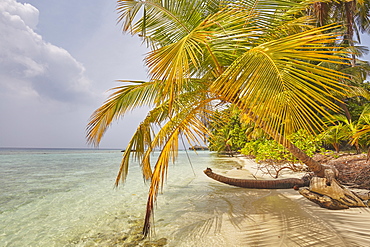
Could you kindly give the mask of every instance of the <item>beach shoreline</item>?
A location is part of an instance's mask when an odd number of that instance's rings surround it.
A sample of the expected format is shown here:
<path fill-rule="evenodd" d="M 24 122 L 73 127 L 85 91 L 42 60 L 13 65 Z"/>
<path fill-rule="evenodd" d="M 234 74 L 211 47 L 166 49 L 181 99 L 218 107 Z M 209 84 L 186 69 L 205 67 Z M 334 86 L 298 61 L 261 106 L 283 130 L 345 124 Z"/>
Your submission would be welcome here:
<path fill-rule="evenodd" d="M 259 239 L 259 244 L 266 243 L 273 245 L 277 244 L 287 246 L 305 246 L 305 244 L 324 246 L 367 246 L 370 241 L 370 234 L 367 229 L 370 229 L 370 208 L 351 208 L 343 210 L 331 210 L 323 208 L 301 196 L 298 192 L 292 189 L 278 189 L 274 190 L 260 189 L 245 189 L 247 195 L 260 191 L 269 192 L 264 200 L 250 198 L 250 205 L 256 210 L 247 216 L 257 222 L 261 221 L 259 213 L 254 213 L 263 211 L 269 208 L 265 213 L 270 214 L 271 220 L 271 225 L 270 229 L 274 238 Z M 259 164 L 253 159 L 241 155 L 229 158 L 238 164 L 231 169 L 216 169 L 215 172 L 232 178 L 253 179 L 274 179 L 273 177 L 259 169 Z M 307 173 L 303 172 L 294 172 L 288 169 L 284 169 L 279 174 L 279 179 L 288 178 L 301 178 Z M 248 241 L 246 246 L 252 246 L 256 242 Z M 254 235 L 253 231 L 243 229 L 246 233 Z M 232 229 L 233 226 L 225 222 L 223 223 Z M 239 237 L 236 233 L 234 238 Z M 302 245 L 296 244 L 300 241 Z M 300 240 L 295 239 L 297 236 Z M 264 224 L 263 220 L 260 224 Z"/>
<path fill-rule="evenodd" d="M 370 211 L 366 208 L 353 208 L 348 210 L 332 211 L 321 208 L 306 199 L 293 189 L 251 189 L 235 187 L 218 182 L 207 177 L 202 171 L 208 166 L 216 172 L 226 176 L 253 179 L 273 179 L 267 174 L 259 174 L 257 162 L 245 157 L 235 157 L 219 156 L 209 152 L 199 152 L 191 155 L 193 166 L 189 165 L 187 152 L 180 152 L 179 160 L 169 168 L 169 175 L 164 186 L 163 194 L 159 194 L 155 209 L 154 225 L 153 230 L 155 234 L 149 239 L 140 239 L 145 210 L 148 188 L 141 179 L 141 172 L 139 164 L 131 167 L 127 182 L 122 188 L 112 189 L 117 168 L 116 164 L 121 160 L 121 152 L 62 152 L 54 151 L 31 153 L 22 150 L 17 154 L 2 155 L 2 170 L 7 173 L 3 181 L 7 192 L 19 195 L 19 199 L 30 199 L 27 203 L 14 207 L 18 202 L 15 197 L 11 206 L 7 200 L 2 200 L 11 209 L 0 214 L 0 219 L 7 227 L 1 230 L 0 245 L 15 246 L 113 246 L 118 244 L 124 246 L 158 246 L 163 245 L 181 247 L 193 246 L 212 247 L 235 246 L 334 246 L 367 246 L 370 241 Z M 16 171 L 26 171 L 28 186 L 24 187 L 23 176 L 19 176 Z M 281 173 L 282 177 L 293 176 L 298 177 L 302 176 L 286 170 Z M 19 189 L 24 189 L 26 193 L 19 193 Z M 27 157 L 27 167 L 23 161 Z"/>
<path fill-rule="evenodd" d="M 270 175 L 276 175 L 274 174 L 268 174 L 262 171 L 259 167 L 263 164 L 258 164 L 254 159 L 247 157 L 243 155 L 238 155 L 233 157 L 226 157 L 229 159 L 235 161 L 238 165 L 232 169 L 228 169 L 222 170 L 223 169 L 216 170 L 224 175 L 234 178 L 253 179 L 276 179 Z M 278 179 L 287 178 L 300 178 L 304 176 L 307 172 L 294 172 L 289 169 L 284 169 L 279 172 Z"/>

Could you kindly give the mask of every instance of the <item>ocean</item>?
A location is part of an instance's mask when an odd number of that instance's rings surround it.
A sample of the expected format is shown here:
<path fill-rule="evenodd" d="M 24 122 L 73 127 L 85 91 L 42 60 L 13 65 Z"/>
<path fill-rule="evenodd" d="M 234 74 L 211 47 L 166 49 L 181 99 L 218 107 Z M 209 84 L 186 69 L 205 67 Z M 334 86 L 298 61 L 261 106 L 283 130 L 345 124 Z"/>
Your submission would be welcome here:
<path fill-rule="evenodd" d="M 243 165 L 243 160 L 236 158 L 223 157 L 208 151 L 189 152 L 179 151 L 178 162 L 169 165 L 168 177 L 155 206 L 153 233 L 149 239 L 139 239 L 145 213 L 147 196 L 149 185 L 143 181 L 139 164 L 132 160 L 126 183 L 114 189 L 114 183 L 122 155 L 121 150 L 71 149 L 10 149 L 0 148 L 0 246 L 8 247 L 39 246 L 159 246 L 251 246 L 370 246 L 370 212 L 368 208 L 357 208 L 348 210 L 334 211 L 323 209 L 301 197 L 295 190 L 258 190 L 238 188 L 218 183 L 205 176 L 202 171 L 208 167 L 219 173 L 236 170 Z M 154 152 L 153 160 L 159 154 Z"/>

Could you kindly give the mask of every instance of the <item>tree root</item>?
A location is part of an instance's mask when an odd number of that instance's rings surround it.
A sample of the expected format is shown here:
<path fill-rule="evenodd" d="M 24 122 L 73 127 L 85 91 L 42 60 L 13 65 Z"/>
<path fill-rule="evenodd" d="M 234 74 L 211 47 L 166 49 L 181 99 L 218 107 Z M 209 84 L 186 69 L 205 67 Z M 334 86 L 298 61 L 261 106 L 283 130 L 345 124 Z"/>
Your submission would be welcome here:
<path fill-rule="evenodd" d="M 346 209 L 349 208 L 348 206 L 341 203 L 331 198 L 311 191 L 307 188 L 300 188 L 299 191 L 300 194 L 305 197 L 309 200 L 317 204 L 321 207 L 334 210 L 342 209 Z"/>
<path fill-rule="evenodd" d="M 360 197 L 351 191 L 340 185 L 335 178 L 331 177 L 330 179 L 325 178 L 313 177 L 310 182 L 309 188 L 301 188 L 299 191 L 300 194 L 310 200 L 316 203 L 321 207 L 332 209 L 346 209 L 350 207 L 366 207 L 366 206 Z"/>

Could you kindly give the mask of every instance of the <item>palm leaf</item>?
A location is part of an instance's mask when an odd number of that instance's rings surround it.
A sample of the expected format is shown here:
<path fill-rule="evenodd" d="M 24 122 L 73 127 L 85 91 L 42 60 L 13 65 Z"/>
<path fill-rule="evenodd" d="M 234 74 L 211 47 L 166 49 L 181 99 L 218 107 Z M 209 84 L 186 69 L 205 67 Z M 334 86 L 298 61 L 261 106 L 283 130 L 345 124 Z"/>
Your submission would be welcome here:
<path fill-rule="evenodd" d="M 145 154 L 154 150 L 152 143 L 152 136 L 154 133 L 153 124 L 157 124 L 165 120 L 168 116 L 167 105 L 160 105 L 149 112 L 144 120 L 140 124 L 128 144 L 124 153 L 116 180 L 115 184 L 117 187 L 120 181 L 124 182 L 128 174 L 129 162 L 132 155 L 138 160 L 141 165 L 143 177 L 145 180 L 149 180 L 152 176 L 152 172 L 150 164 L 150 159 Z"/>
<path fill-rule="evenodd" d="M 318 66 L 309 62 L 330 61 L 336 63 L 342 63 L 342 51 L 330 53 L 326 47 L 320 44 L 325 43 L 331 43 L 335 37 L 320 32 L 330 29 L 329 27 L 314 29 L 266 43 L 247 51 L 230 65 L 225 71 L 213 84 L 211 90 L 218 94 L 223 95 L 225 100 L 237 104 L 245 111 L 253 112 L 258 117 L 259 121 L 265 121 L 269 128 L 285 133 L 290 133 L 300 128 L 310 128 L 312 123 L 318 129 L 323 124 L 317 113 L 327 117 L 330 115 L 322 106 L 335 110 L 339 110 L 332 100 L 339 100 L 331 93 L 346 94 L 346 86 L 337 82 L 337 78 L 347 78 L 336 71 Z M 316 53 L 311 50 L 321 48 Z M 286 124 L 294 120 L 294 123 Z M 312 120 L 307 124 L 308 119 Z"/>
<path fill-rule="evenodd" d="M 143 232 L 145 237 L 149 233 L 151 218 L 158 192 L 160 187 L 162 187 L 167 174 L 168 166 L 170 160 L 175 161 L 177 155 L 179 136 L 181 134 L 185 135 L 188 140 L 193 141 L 198 141 L 198 137 L 202 135 L 207 130 L 203 123 L 199 117 L 199 113 L 204 111 L 204 105 L 208 104 L 213 99 L 207 99 L 205 100 L 197 101 L 197 103 L 188 103 L 178 111 L 178 114 L 174 116 L 162 127 L 153 140 L 151 146 L 157 146 L 163 144 L 163 147 L 157 160 L 151 178 L 151 185 L 149 191 L 145 221 Z"/>
<path fill-rule="evenodd" d="M 206 1 L 200 0 L 189 0 L 171 1 L 167 0 L 161 1 L 156 0 L 138 1 L 119 0 L 117 9 L 118 9 L 120 16 L 118 20 L 123 23 L 123 31 L 129 31 L 133 34 L 138 34 L 154 48 L 158 45 L 163 46 L 177 42 L 185 36 L 196 26 L 201 22 L 206 14 L 215 13 L 219 8 L 219 1 L 211 0 Z M 143 16 L 140 19 L 136 18 L 139 13 Z M 138 12 L 141 8 L 142 12 Z"/>
<path fill-rule="evenodd" d="M 152 175 L 150 164 L 150 155 L 155 148 L 160 148 L 166 143 L 167 139 L 166 133 L 171 133 L 170 124 L 167 124 L 160 128 L 159 132 L 156 134 L 156 127 L 166 122 L 173 123 L 173 120 L 171 120 L 168 106 L 169 102 L 167 101 L 156 107 L 150 111 L 138 127 L 130 141 L 124 153 L 116 180 L 116 185 L 117 187 L 120 180 L 124 182 L 128 172 L 129 160 L 132 155 L 141 165 L 144 179 L 149 180 Z M 198 102 L 201 98 L 201 92 L 203 92 L 203 88 L 197 79 L 198 84 L 195 86 L 190 86 L 194 84 L 194 82 L 190 80 L 190 84 L 187 88 L 192 89 L 192 91 L 186 91 L 182 94 L 181 94 L 173 107 L 173 111 L 177 112 L 184 108 L 189 110 L 193 108 L 194 102 Z M 187 123 L 193 127 L 193 132 L 189 132 L 185 135 L 189 142 L 197 142 L 197 138 L 193 135 L 196 134 L 199 136 L 207 132 L 202 123 L 192 121 Z M 203 105 L 212 100 L 202 96 L 206 101 L 200 101 Z M 207 111 L 204 108 L 201 112 L 199 109 L 199 114 L 202 114 Z M 193 92 L 198 91 L 198 94 Z"/>
<path fill-rule="evenodd" d="M 101 107 L 100 107 L 91 115 L 90 120 L 87 126 L 87 142 L 97 146 L 105 132 L 112 122 L 113 121 L 118 119 L 128 112 L 138 107 L 154 105 L 157 100 L 158 100 L 161 84 L 155 81 L 147 83 L 135 81 L 120 81 L 122 82 L 134 82 L 134 85 L 126 85 L 110 89 L 115 90 Z"/>

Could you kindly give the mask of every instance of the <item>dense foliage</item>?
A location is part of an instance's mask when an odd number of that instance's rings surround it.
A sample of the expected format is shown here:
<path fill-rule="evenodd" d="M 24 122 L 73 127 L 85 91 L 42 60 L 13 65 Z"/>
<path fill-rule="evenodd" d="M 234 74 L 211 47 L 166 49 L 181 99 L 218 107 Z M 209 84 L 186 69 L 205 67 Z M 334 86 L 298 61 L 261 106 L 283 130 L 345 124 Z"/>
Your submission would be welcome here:
<path fill-rule="evenodd" d="M 263 132 L 260 128 L 254 127 L 249 123 L 243 122 L 242 113 L 236 108 L 231 106 L 219 112 L 210 124 L 211 134 L 209 138 L 209 144 L 210 150 L 222 153 L 228 153 L 239 152 L 246 155 L 251 155 L 255 157 L 257 161 L 269 160 L 271 162 L 280 163 L 284 162 L 291 163 L 300 163 L 288 150 L 266 135 L 257 132 Z M 310 156 L 320 151 L 324 151 L 327 149 L 333 149 L 337 152 L 344 149 L 348 150 L 352 147 L 357 153 L 365 151 L 370 143 L 370 135 L 367 134 L 359 135 L 360 131 L 369 128 L 370 124 L 370 104 L 363 104 L 367 100 L 363 100 L 361 104 L 357 104 L 356 112 L 350 111 L 355 120 L 349 120 L 343 115 L 334 115 L 332 120 L 321 134 L 315 136 L 304 130 L 300 130 L 288 136 L 288 139 L 296 146 Z"/>
<path fill-rule="evenodd" d="M 229 107 L 222 111 L 218 111 L 213 117 L 213 121 L 211 122 L 209 127 L 211 134 L 208 140 L 209 142 L 209 148 L 211 151 L 224 152 L 229 153 L 231 156 L 233 152 L 236 152 L 243 148 L 247 141 L 247 137 L 246 133 L 248 128 L 248 126 L 240 121 L 239 118 L 241 111 L 235 107 Z"/>
<path fill-rule="evenodd" d="M 286 148 L 272 139 L 263 138 L 246 142 L 244 147 L 240 151 L 242 154 L 254 156 L 257 161 L 268 161 L 271 163 L 292 163 L 290 164 L 300 163 L 298 159 L 293 156 Z M 322 146 L 322 141 L 320 136 L 315 136 L 303 130 L 299 130 L 299 131 L 292 134 L 287 137 L 292 143 L 303 151 L 308 155 L 312 157 L 315 153 L 319 151 L 323 151 Z"/>
<path fill-rule="evenodd" d="M 219 152 L 231 154 L 234 152 L 239 152 L 246 155 L 251 155 L 255 157 L 257 161 L 269 160 L 270 162 L 281 163 L 299 163 L 298 159 L 293 156 L 285 147 L 269 137 L 259 128 L 254 126 L 252 123 L 243 121 L 243 116 L 240 110 L 233 106 L 229 106 L 225 110 L 217 112 L 216 116 L 210 124 L 211 134 L 209 138 L 209 146 L 210 150 Z M 322 144 L 322 135 L 313 135 L 304 130 L 300 130 L 288 136 L 288 139 L 296 146 L 310 156 L 319 151 L 323 151 Z"/>

